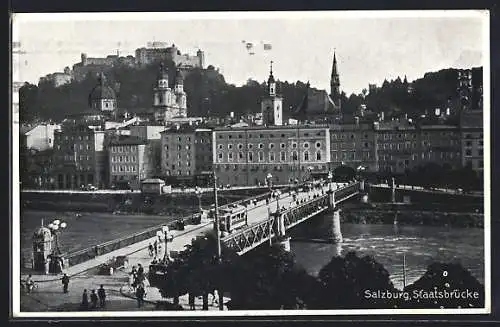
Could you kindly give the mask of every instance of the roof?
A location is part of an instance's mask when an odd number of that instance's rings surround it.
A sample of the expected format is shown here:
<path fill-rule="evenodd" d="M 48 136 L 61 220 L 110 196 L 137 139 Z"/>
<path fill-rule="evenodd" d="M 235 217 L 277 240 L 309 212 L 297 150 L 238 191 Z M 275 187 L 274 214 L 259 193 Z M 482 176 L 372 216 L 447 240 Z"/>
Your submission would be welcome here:
<path fill-rule="evenodd" d="M 146 179 L 141 182 L 144 184 L 152 184 L 165 183 L 165 181 L 161 179 L 157 178 L 149 178 L 151 179 Z"/>
<path fill-rule="evenodd" d="M 145 140 L 135 136 L 121 135 L 116 138 L 110 140 L 109 144 L 112 145 L 144 145 L 148 143 L 147 140 Z"/>
<path fill-rule="evenodd" d="M 214 131 L 234 131 L 257 130 L 271 130 L 294 129 L 326 129 L 330 128 L 327 125 L 319 124 L 316 125 L 314 124 L 306 125 L 284 125 L 278 126 L 272 125 L 274 126 L 262 126 L 262 125 L 243 127 L 236 128 L 226 127 L 219 127 L 214 129 Z"/>

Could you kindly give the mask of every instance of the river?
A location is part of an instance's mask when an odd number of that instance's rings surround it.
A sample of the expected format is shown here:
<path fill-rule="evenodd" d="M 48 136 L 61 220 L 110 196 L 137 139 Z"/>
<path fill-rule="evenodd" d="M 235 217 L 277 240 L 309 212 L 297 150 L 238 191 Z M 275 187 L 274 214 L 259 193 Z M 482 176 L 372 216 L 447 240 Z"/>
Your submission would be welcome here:
<path fill-rule="evenodd" d="M 484 230 L 477 228 L 467 228 L 424 226 L 406 226 L 374 224 L 353 224 L 345 223 L 341 225 L 343 240 L 342 244 L 318 243 L 318 239 L 326 239 L 331 236 L 331 218 L 326 215 L 312 220 L 305 224 L 300 225 L 291 231 L 291 250 L 295 255 L 297 262 L 305 268 L 311 275 L 317 275 L 321 268 L 329 262 L 333 256 L 339 254 L 344 255 L 349 251 L 355 251 L 359 255 L 371 255 L 389 271 L 394 286 L 401 289 L 403 285 L 403 257 L 406 256 L 406 283 L 410 284 L 422 276 L 430 263 L 438 261 L 459 263 L 470 271 L 480 282 L 484 284 Z M 302 241 L 293 241 L 294 237 Z"/>
<path fill-rule="evenodd" d="M 333 244 L 316 242 L 307 240 L 328 238 L 331 233 L 331 219 L 327 214 L 313 219 L 294 228 L 289 232 L 292 236 L 291 249 L 295 255 L 297 262 L 311 274 L 315 275 L 338 252 L 344 254 L 351 249 L 362 255 L 371 255 L 387 269 L 395 286 L 402 288 L 403 254 L 406 253 L 407 284 L 417 279 L 425 272 L 427 265 L 434 261 L 451 262 L 459 262 L 470 271 L 480 281 L 484 284 L 484 230 L 475 228 L 436 227 L 432 226 L 406 226 L 371 224 L 342 224 L 343 242 L 341 246 Z M 26 259 L 31 257 L 31 238 L 34 232 L 40 225 L 43 218 L 46 224 L 56 217 L 67 222 L 68 226 L 59 239 L 62 250 L 72 252 L 86 247 L 134 233 L 144 229 L 170 221 L 176 217 L 137 215 L 114 215 L 106 213 L 84 213 L 80 218 L 71 213 L 59 213 L 24 210 L 21 215 L 21 252 Z M 303 240 L 293 242 L 294 238 Z"/>

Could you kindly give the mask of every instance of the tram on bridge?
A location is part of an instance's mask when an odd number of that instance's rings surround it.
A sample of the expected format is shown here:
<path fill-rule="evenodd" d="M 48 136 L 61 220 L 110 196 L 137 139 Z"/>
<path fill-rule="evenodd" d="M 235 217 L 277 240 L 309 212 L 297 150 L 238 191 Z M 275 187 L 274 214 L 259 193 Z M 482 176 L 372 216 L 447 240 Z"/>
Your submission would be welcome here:
<path fill-rule="evenodd" d="M 246 207 L 241 205 L 234 204 L 232 205 L 228 205 L 227 207 L 219 209 L 219 230 L 224 233 L 230 233 L 235 230 L 247 225 L 247 212 Z"/>

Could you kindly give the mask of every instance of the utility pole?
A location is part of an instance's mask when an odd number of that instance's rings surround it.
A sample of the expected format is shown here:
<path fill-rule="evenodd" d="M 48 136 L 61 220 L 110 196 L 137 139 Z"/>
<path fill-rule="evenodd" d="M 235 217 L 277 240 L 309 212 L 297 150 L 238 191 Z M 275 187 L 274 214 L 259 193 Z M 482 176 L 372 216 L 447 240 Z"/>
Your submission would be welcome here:
<path fill-rule="evenodd" d="M 406 256 L 404 252 L 403 255 L 403 290 L 406 286 Z"/>
<path fill-rule="evenodd" d="M 218 212 L 218 206 L 217 185 L 217 178 L 215 172 L 216 171 L 213 171 L 214 185 L 215 210 L 214 214 L 215 220 L 215 227 L 217 243 L 217 262 L 220 262 L 221 258 L 221 249 L 220 230 Z"/>

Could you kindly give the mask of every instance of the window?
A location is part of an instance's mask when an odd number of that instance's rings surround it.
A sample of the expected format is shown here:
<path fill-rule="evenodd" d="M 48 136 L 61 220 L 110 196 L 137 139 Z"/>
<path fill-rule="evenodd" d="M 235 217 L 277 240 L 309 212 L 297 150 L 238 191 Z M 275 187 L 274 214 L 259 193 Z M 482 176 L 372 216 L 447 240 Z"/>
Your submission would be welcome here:
<path fill-rule="evenodd" d="M 239 150 L 243 149 L 243 144 L 238 144 L 238 148 Z"/>
<path fill-rule="evenodd" d="M 322 152 L 318 151 L 316 153 L 316 160 L 319 161 L 321 160 L 321 153 Z"/>
<path fill-rule="evenodd" d="M 466 151 L 466 155 L 469 156 L 473 155 L 472 154 L 472 150 L 468 149 Z"/>
<path fill-rule="evenodd" d="M 280 154 L 280 161 L 286 161 L 286 153 L 285 151 L 281 151 Z"/>
<path fill-rule="evenodd" d="M 238 138 L 241 139 L 242 137 L 241 133 L 240 135 L 239 133 Z"/>
<path fill-rule="evenodd" d="M 309 143 L 307 142 L 306 141 L 303 145 L 304 148 L 309 148 Z"/>
<path fill-rule="evenodd" d="M 190 150 L 191 148 L 191 146 L 190 145 L 186 145 L 186 150 Z"/>
<path fill-rule="evenodd" d="M 365 148 L 368 148 L 369 147 L 369 143 L 367 142 L 365 142 L 364 145 Z"/>
<path fill-rule="evenodd" d="M 258 154 L 258 158 L 259 162 L 264 161 L 264 153 L 263 151 L 259 151 Z"/>
<path fill-rule="evenodd" d="M 292 159 L 293 161 L 297 161 L 298 160 L 298 156 L 297 151 L 293 151 L 292 154 Z"/>
<path fill-rule="evenodd" d="M 262 143 L 259 143 L 258 146 L 259 149 L 262 149 L 264 147 Z"/>
<path fill-rule="evenodd" d="M 253 144 L 249 144 L 247 145 L 248 149 L 252 149 L 253 148 Z"/>
<path fill-rule="evenodd" d="M 222 150 L 223 149 L 223 145 L 221 144 L 219 144 L 218 147 L 219 150 Z"/>
<path fill-rule="evenodd" d="M 472 145 L 472 141 L 466 141 L 466 145 L 467 147 L 471 147 Z"/>
<path fill-rule="evenodd" d="M 218 155 L 218 162 L 222 162 L 223 157 L 223 153 L 219 152 Z"/>
<path fill-rule="evenodd" d="M 233 159 L 233 154 L 234 153 L 230 152 L 228 154 L 228 161 L 232 161 Z"/>
<path fill-rule="evenodd" d="M 238 154 L 238 158 L 239 160 L 243 160 L 243 152 L 239 152 Z"/>
<path fill-rule="evenodd" d="M 321 142 L 316 142 L 316 148 L 320 148 L 321 146 Z"/>
<path fill-rule="evenodd" d="M 177 148 L 178 152 L 179 151 L 182 149 L 181 145 L 178 145 Z"/>
<path fill-rule="evenodd" d="M 269 154 L 269 161 L 275 161 L 275 153 L 271 151 Z"/>
<path fill-rule="evenodd" d="M 285 143 L 281 143 L 280 146 L 281 149 L 284 149 L 286 147 Z"/>
<path fill-rule="evenodd" d="M 179 135 L 178 140 L 178 142 L 181 142 L 181 137 Z"/>
<path fill-rule="evenodd" d="M 231 150 L 233 149 L 233 144 L 228 144 L 228 149 Z"/>
<path fill-rule="evenodd" d="M 270 143 L 269 145 L 269 149 L 273 149 L 274 147 L 274 143 Z"/>
<path fill-rule="evenodd" d="M 293 149 L 297 148 L 297 143 L 293 142 L 292 144 L 292 148 L 295 148 Z"/>
<path fill-rule="evenodd" d="M 253 152 L 249 151 L 251 152 L 248 152 L 248 161 L 251 162 L 253 161 Z"/>

